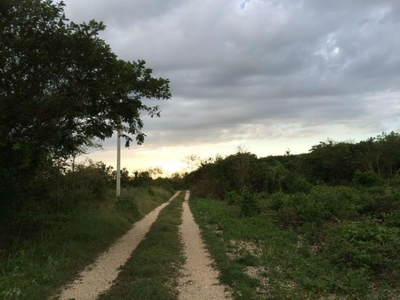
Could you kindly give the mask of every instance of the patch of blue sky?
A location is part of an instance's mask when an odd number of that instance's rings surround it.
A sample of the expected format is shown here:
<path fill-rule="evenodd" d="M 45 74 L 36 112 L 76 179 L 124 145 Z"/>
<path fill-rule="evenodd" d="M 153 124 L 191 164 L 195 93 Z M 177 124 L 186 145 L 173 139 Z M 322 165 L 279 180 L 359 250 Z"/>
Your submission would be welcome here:
<path fill-rule="evenodd" d="M 246 4 L 251 1 L 249 0 L 244 0 L 240 5 L 240 6 L 243 11 L 246 7 Z"/>

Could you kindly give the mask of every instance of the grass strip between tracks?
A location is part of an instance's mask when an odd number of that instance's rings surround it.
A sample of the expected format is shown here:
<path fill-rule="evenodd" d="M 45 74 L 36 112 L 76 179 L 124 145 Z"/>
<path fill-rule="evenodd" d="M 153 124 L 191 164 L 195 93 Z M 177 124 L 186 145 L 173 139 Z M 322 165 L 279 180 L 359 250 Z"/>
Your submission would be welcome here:
<path fill-rule="evenodd" d="M 182 209 L 182 204 L 185 193 L 181 192 L 182 193 L 161 211 L 157 219 L 144 239 L 138 246 L 129 260 L 122 268 L 114 286 L 107 292 L 99 297 L 102 299 L 151 299 L 156 300 L 173 299 L 177 298 L 177 287 L 180 268 L 184 261 L 183 245 L 180 238 L 179 227 L 181 223 Z"/>

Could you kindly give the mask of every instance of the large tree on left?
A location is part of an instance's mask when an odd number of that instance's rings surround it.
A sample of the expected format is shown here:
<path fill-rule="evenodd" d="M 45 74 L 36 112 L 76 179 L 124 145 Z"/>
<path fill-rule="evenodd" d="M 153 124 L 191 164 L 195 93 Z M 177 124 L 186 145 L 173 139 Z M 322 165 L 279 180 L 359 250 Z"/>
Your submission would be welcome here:
<path fill-rule="evenodd" d="M 145 67 L 145 61 L 129 62 L 118 59 L 107 44 L 99 37 L 99 32 L 105 29 L 103 23 L 92 20 L 88 23 L 78 24 L 69 21 L 65 16 L 62 2 L 55 4 L 48 0 L 3 0 L 0 4 L 0 190 L 0 208 L 9 206 L 19 198 L 22 200 L 31 178 L 37 176 L 43 165 L 50 164 L 55 160 L 73 155 L 78 148 L 87 144 L 94 138 L 104 139 L 111 136 L 115 130 L 120 130 L 128 145 L 134 137 L 138 143 L 143 143 L 145 135 L 142 131 L 141 113 L 148 113 L 152 116 L 159 115 L 158 106 L 149 106 L 143 103 L 143 99 L 170 99 L 169 80 L 152 77 L 152 70 Z"/>

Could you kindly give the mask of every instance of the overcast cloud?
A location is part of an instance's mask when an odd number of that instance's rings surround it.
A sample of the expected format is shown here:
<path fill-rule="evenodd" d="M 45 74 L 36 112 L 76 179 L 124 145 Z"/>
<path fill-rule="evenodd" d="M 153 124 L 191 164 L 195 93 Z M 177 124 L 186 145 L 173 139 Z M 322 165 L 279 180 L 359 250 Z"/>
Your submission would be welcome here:
<path fill-rule="evenodd" d="M 145 118 L 146 147 L 154 147 L 223 142 L 238 140 L 300 136 L 307 137 L 323 133 L 329 138 L 329 126 L 341 126 L 357 135 L 374 135 L 383 131 L 399 130 L 400 104 L 400 1 L 332 0 L 269 0 L 184 0 L 65 0 L 67 17 L 76 22 L 95 20 L 105 22 L 107 28 L 102 37 L 119 57 L 126 60 L 144 59 L 155 75 L 170 79 L 173 99 L 159 102 L 162 112 L 160 120 Z"/>

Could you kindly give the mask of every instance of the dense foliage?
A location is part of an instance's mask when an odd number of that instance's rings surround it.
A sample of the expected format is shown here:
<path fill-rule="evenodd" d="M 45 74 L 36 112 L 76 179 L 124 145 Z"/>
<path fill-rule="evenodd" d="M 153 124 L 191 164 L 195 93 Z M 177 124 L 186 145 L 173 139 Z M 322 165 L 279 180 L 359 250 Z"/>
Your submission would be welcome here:
<path fill-rule="evenodd" d="M 308 193 L 313 185 L 352 185 L 368 187 L 399 179 L 400 161 L 400 134 L 392 131 L 358 143 L 348 142 L 337 142 L 330 140 L 314 145 L 307 154 L 293 155 L 289 151 L 283 156 L 271 156 L 259 158 L 249 152 L 241 151 L 223 158 L 218 156 L 214 159 L 210 159 L 203 161 L 198 169 L 186 175 L 184 180 L 192 185 L 195 192 L 201 196 L 224 199 L 227 192 L 232 191 L 239 193 L 245 188 L 257 193 L 261 192 L 270 193 L 281 192 L 290 193 L 301 192 Z"/>
<path fill-rule="evenodd" d="M 48 180 L 54 180 L 67 159 L 74 157 L 84 147 L 91 144 L 93 138 L 105 139 L 112 136 L 114 130 L 119 130 L 129 145 L 134 135 L 138 143 L 143 143 L 145 135 L 142 131 L 143 123 L 140 117 L 142 111 L 154 116 L 160 115 L 158 107 L 145 105 L 142 98 L 166 99 L 170 98 L 169 83 L 165 78 L 152 78 L 152 70 L 146 67 L 144 61 L 131 62 L 118 59 L 107 44 L 98 35 L 105 28 L 104 24 L 93 20 L 88 23 L 78 24 L 69 21 L 64 14 L 64 3 L 53 4 L 51 0 L 8 0 L 1 2 L 0 11 L 0 184 L 0 210 L 4 212 L 17 209 L 38 193 L 37 186 Z"/>

